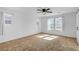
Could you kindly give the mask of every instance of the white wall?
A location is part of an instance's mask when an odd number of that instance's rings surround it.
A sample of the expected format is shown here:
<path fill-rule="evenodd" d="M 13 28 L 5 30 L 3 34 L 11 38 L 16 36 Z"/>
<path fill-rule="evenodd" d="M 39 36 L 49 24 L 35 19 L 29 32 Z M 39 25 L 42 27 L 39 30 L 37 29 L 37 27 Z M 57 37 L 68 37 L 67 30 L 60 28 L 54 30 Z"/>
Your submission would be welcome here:
<path fill-rule="evenodd" d="M 5 13 L 12 14 L 12 24 L 5 24 L 4 22 L 4 33 L 3 40 L 1 37 L 0 42 L 3 42 L 15 39 L 26 36 L 32 35 L 38 33 L 37 26 L 37 22 L 36 24 L 37 20 L 37 17 L 35 13 L 35 8 L 27 8 L 26 12 L 24 13 L 22 13 L 18 11 L 13 10 L 6 8 L 2 8 L 4 9 L 0 9 Z"/>
<path fill-rule="evenodd" d="M 0 35 L 2 35 L 2 12 L 0 12 Z"/>
<path fill-rule="evenodd" d="M 79 11 L 78 11 L 76 16 L 77 18 L 77 19 L 76 23 L 78 24 L 76 24 L 78 28 L 77 29 L 77 41 L 79 45 Z"/>
<path fill-rule="evenodd" d="M 44 17 L 46 16 L 42 17 L 41 18 L 41 31 L 47 33 L 59 35 L 72 37 L 76 37 L 76 28 L 75 30 L 76 24 L 76 13 L 74 12 L 70 13 L 68 13 L 61 15 L 54 15 L 54 17 L 61 16 L 65 17 L 64 18 L 63 21 L 63 31 L 62 32 L 58 31 L 48 31 L 47 28 L 47 18 L 48 18 L 53 16 L 48 16 Z"/>

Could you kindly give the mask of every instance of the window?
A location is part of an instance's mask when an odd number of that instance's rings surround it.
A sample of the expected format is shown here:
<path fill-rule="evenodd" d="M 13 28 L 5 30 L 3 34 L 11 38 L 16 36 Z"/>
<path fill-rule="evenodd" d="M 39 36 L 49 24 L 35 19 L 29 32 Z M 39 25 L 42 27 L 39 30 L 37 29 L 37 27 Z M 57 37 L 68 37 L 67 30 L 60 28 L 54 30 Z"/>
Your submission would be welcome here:
<path fill-rule="evenodd" d="M 63 23 L 62 25 L 63 21 L 62 23 L 62 17 L 57 17 L 59 18 L 55 18 L 55 30 L 56 30 L 62 31 L 62 27 Z"/>
<path fill-rule="evenodd" d="M 62 24 L 63 26 L 63 21 L 62 23 L 63 19 L 62 17 L 54 17 L 49 19 L 48 20 L 48 30 L 55 30 L 62 31 L 62 26 L 63 28 Z"/>
<path fill-rule="evenodd" d="M 48 18 L 48 30 L 54 30 L 54 18 L 50 18 L 49 20 Z"/>

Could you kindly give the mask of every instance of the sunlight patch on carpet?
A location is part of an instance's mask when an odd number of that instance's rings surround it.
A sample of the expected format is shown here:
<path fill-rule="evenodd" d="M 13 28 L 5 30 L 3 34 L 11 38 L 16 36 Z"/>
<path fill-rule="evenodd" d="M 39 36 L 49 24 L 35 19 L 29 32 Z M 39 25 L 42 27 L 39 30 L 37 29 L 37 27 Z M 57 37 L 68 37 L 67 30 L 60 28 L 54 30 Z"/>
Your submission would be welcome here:
<path fill-rule="evenodd" d="M 39 38 L 47 40 L 52 40 L 59 37 L 60 36 L 51 35 L 43 34 L 41 35 L 36 35 L 37 38 Z"/>
<path fill-rule="evenodd" d="M 47 35 L 43 34 L 45 35 L 36 35 L 36 37 L 41 38 L 46 37 L 51 35 Z"/>
<path fill-rule="evenodd" d="M 50 37 L 45 37 L 42 39 L 48 40 L 52 40 L 58 38 L 58 36 L 48 36 Z"/>

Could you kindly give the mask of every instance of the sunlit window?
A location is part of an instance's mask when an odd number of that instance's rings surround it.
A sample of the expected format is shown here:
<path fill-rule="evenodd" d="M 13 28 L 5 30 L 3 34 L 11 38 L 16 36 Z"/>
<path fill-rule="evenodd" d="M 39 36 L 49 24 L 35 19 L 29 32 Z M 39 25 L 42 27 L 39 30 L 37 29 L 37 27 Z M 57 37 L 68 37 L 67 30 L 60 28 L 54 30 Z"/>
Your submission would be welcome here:
<path fill-rule="evenodd" d="M 48 18 L 48 30 L 54 30 L 54 24 L 55 26 L 54 22 L 54 18 L 50 18 L 49 20 Z"/>
<path fill-rule="evenodd" d="M 63 25 L 62 27 L 63 23 L 62 25 L 63 22 L 62 21 L 62 17 L 58 17 L 56 18 L 55 19 L 55 30 L 63 31 L 62 30 Z"/>
<path fill-rule="evenodd" d="M 63 18 L 61 17 L 51 17 L 53 18 L 49 18 L 48 21 L 48 30 L 55 30 L 62 31 L 63 23 Z"/>

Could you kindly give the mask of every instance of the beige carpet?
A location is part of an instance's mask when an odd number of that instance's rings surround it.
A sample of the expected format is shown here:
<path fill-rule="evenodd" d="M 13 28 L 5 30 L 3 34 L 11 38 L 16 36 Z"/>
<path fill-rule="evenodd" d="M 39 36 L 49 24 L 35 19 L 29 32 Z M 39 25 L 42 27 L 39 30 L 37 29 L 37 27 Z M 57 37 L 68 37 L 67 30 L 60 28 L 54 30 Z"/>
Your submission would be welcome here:
<path fill-rule="evenodd" d="M 41 33 L 39 34 L 38 34 L 31 36 L 18 39 L 6 42 L 2 43 L 0 43 L 0 51 L 79 51 L 79 47 L 75 38 L 65 37 L 52 35 Z"/>

